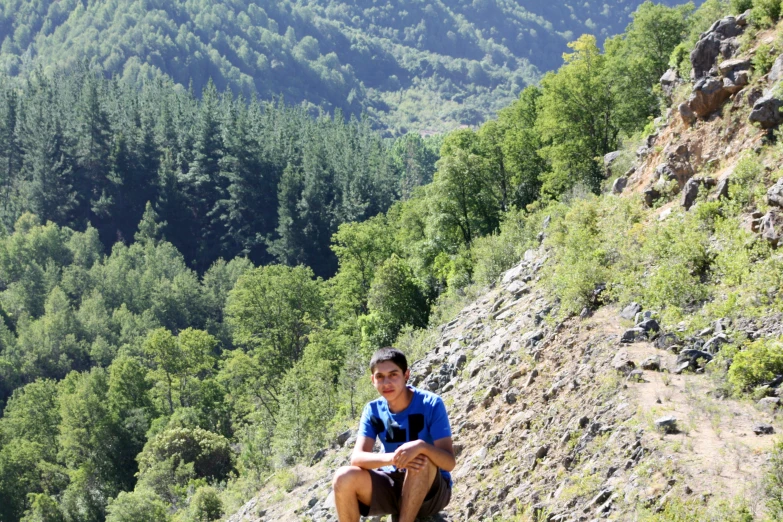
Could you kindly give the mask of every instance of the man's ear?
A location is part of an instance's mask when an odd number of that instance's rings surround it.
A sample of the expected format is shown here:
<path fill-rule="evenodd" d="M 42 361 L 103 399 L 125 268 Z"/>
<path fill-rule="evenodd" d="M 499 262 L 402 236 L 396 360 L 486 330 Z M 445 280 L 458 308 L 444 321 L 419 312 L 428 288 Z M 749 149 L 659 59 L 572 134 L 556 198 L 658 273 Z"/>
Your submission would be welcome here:
<path fill-rule="evenodd" d="M 407 368 L 404 374 L 405 382 L 407 383 L 410 377 L 410 368 Z"/>

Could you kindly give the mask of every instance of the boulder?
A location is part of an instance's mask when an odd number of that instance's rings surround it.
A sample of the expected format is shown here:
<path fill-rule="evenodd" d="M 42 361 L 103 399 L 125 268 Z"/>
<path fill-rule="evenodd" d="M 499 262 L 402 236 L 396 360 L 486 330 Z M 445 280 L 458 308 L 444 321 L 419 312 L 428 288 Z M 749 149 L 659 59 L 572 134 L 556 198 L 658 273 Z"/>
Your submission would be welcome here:
<path fill-rule="evenodd" d="M 699 188 L 700 184 L 698 178 L 692 178 L 687 181 L 683 189 L 682 194 L 682 198 L 681 203 L 683 207 L 687 210 L 689 210 L 696 200 L 698 196 L 699 192 Z"/>
<path fill-rule="evenodd" d="M 731 78 L 738 73 L 744 71 L 748 71 L 751 67 L 751 62 L 750 58 L 735 58 L 726 60 L 718 64 L 718 70 L 722 76 Z"/>
<path fill-rule="evenodd" d="M 743 33 L 746 22 L 741 16 L 739 20 L 731 15 L 715 22 L 706 33 L 704 33 L 690 54 L 690 58 L 692 66 L 691 79 L 698 80 L 708 75 L 713 68 L 718 57 L 730 58 L 737 48 L 738 44 L 736 37 Z"/>
<path fill-rule="evenodd" d="M 656 333 L 660 331 L 660 326 L 656 319 L 649 318 L 637 324 L 637 327 L 642 329 L 646 334 L 651 332 Z"/>
<path fill-rule="evenodd" d="M 641 363 L 641 368 L 645 370 L 656 371 L 660 371 L 661 365 L 660 357 L 656 356 L 650 356 Z"/>
<path fill-rule="evenodd" d="M 677 433 L 677 418 L 669 415 L 659 418 L 654 421 L 655 427 L 659 430 L 665 433 Z"/>
<path fill-rule="evenodd" d="M 603 161 L 604 165 L 604 169 L 605 179 L 611 178 L 612 174 L 612 166 L 621 154 L 621 151 L 614 151 L 605 155 Z"/>
<path fill-rule="evenodd" d="M 768 74 L 768 81 L 773 84 L 782 79 L 783 79 L 783 53 L 777 57 L 772 66 Z"/>
<path fill-rule="evenodd" d="M 636 314 L 642 312 L 642 307 L 638 302 L 633 302 L 628 305 L 620 312 L 620 316 L 625 319 L 629 320 L 633 320 L 635 318 Z"/>
<path fill-rule="evenodd" d="M 764 423 L 760 423 L 753 426 L 753 431 L 757 436 L 761 435 L 774 434 L 774 428 L 772 425 Z"/>
<path fill-rule="evenodd" d="M 762 239 L 766 240 L 775 249 L 780 243 L 781 234 L 783 233 L 783 217 L 776 209 L 772 209 L 760 219 L 758 231 L 760 234 Z"/>
<path fill-rule="evenodd" d="M 781 177 L 773 186 L 768 189 L 766 196 L 768 204 L 778 207 L 783 207 L 783 177 Z"/>
<path fill-rule="evenodd" d="M 617 178 L 614 182 L 612 186 L 612 194 L 619 194 L 623 192 L 627 185 L 628 181 L 627 177 L 622 176 Z"/>
<path fill-rule="evenodd" d="M 667 97 L 672 97 L 674 90 L 681 81 L 678 72 L 676 68 L 670 68 L 664 73 L 660 79 L 661 86 L 664 93 Z"/>
<path fill-rule="evenodd" d="M 661 194 L 658 190 L 653 187 L 648 187 L 644 192 L 644 201 L 647 207 L 652 207 L 655 201 L 660 198 Z"/>
<path fill-rule="evenodd" d="M 710 114 L 720 107 L 733 93 L 739 91 L 741 87 L 734 90 L 736 86 L 727 78 L 722 79 L 710 77 L 704 77 L 697 81 L 688 100 L 688 104 L 693 113 L 699 117 L 703 118 Z"/>
<path fill-rule="evenodd" d="M 770 93 L 756 100 L 754 104 L 748 119 L 752 123 L 758 123 L 763 129 L 770 129 L 780 124 L 783 119 L 780 110 L 783 106 L 783 102 Z"/>
<path fill-rule="evenodd" d="M 627 375 L 635 369 L 635 364 L 629 357 L 628 353 L 623 349 L 618 352 L 615 356 L 612 361 L 612 367 L 617 371 L 623 373 Z"/>
<path fill-rule="evenodd" d="M 689 126 L 696 122 L 697 116 L 691 109 L 687 102 L 683 102 L 678 105 L 678 111 L 685 125 Z"/>
<path fill-rule="evenodd" d="M 729 195 L 729 186 L 730 186 L 728 178 L 725 178 L 719 182 L 718 181 L 716 192 L 709 198 L 712 200 L 728 199 Z"/>
<path fill-rule="evenodd" d="M 620 342 L 623 343 L 633 343 L 642 340 L 647 340 L 647 336 L 645 330 L 639 327 L 635 327 L 627 330 L 622 334 Z"/>
<path fill-rule="evenodd" d="M 703 360 L 705 363 L 711 361 L 714 357 L 709 353 L 701 350 L 693 349 L 682 350 L 679 355 L 675 364 L 675 373 L 680 373 L 687 369 L 696 369 L 699 365 L 699 361 Z"/>

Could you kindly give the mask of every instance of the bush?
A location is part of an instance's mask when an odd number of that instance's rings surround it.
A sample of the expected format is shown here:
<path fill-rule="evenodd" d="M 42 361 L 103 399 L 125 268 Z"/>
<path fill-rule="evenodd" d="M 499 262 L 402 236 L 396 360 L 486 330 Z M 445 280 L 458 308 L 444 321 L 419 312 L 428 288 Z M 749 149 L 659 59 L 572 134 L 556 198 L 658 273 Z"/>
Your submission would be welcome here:
<path fill-rule="evenodd" d="M 728 373 L 729 382 L 739 391 L 748 391 L 757 386 L 772 379 L 779 374 L 783 374 L 783 345 L 780 340 L 772 341 L 765 339 L 761 339 L 751 343 L 736 354 Z"/>
<path fill-rule="evenodd" d="M 193 470 L 197 478 L 206 478 L 212 480 L 224 480 L 233 468 L 233 455 L 228 440 L 223 436 L 198 428 L 174 428 L 166 430 L 147 442 L 144 448 L 137 458 L 139 462 L 139 477 L 143 476 L 145 472 L 159 463 L 168 462 L 177 467 L 181 464 L 193 464 Z"/>
<path fill-rule="evenodd" d="M 756 52 L 752 59 L 753 68 L 757 76 L 762 76 L 770 70 L 776 57 L 773 53 L 772 49 L 768 44 L 762 43 L 757 47 Z"/>
<path fill-rule="evenodd" d="M 209 522 L 220 519 L 223 514 L 223 505 L 217 490 L 213 487 L 209 486 L 204 486 L 197 489 L 190 502 L 189 509 L 189 520 L 200 522 Z"/>
<path fill-rule="evenodd" d="M 151 491 L 145 490 L 138 490 L 131 492 L 120 492 L 116 498 L 108 504 L 106 522 L 144 522 L 157 521 L 164 522 L 170 520 L 165 503 Z"/>
<path fill-rule="evenodd" d="M 780 15 L 780 11 L 781 7 L 780 0 L 753 0 L 753 6 L 751 14 L 751 20 L 755 26 L 763 28 L 772 26 L 778 19 Z"/>
<path fill-rule="evenodd" d="M 738 15 L 743 13 L 749 9 L 753 7 L 753 0 L 730 0 L 730 9 L 731 13 Z"/>
<path fill-rule="evenodd" d="M 767 500 L 766 504 L 768 509 L 771 520 L 783 520 L 783 439 L 779 439 L 773 446 L 768 464 L 768 469 L 764 479 L 764 487 Z"/>

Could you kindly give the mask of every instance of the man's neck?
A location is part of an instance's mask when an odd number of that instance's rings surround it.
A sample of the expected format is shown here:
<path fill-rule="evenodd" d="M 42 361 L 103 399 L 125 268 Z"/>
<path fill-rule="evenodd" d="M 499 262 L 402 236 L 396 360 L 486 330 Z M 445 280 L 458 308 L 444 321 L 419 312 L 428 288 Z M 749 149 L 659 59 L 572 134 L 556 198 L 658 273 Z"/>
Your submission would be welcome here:
<path fill-rule="evenodd" d="M 392 413 L 398 413 L 406 409 L 409 405 L 412 400 L 414 394 L 412 389 L 406 386 L 403 393 L 402 393 L 395 399 L 393 403 L 387 401 L 389 409 Z"/>

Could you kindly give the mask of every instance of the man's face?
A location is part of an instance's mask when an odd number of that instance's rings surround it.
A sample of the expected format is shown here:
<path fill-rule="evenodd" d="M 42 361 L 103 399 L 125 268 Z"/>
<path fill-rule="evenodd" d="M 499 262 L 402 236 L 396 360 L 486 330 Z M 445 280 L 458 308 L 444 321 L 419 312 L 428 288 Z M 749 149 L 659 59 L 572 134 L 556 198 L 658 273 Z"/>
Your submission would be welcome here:
<path fill-rule="evenodd" d="M 400 367 L 390 361 L 386 361 L 377 364 L 374 368 L 371 376 L 373 384 L 380 395 L 384 397 L 388 402 L 393 403 L 401 394 L 405 392 L 406 384 L 410 374 L 410 368 L 403 373 Z"/>

